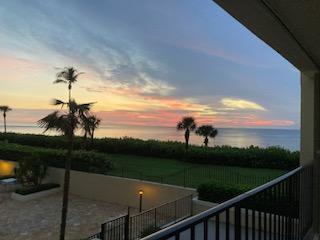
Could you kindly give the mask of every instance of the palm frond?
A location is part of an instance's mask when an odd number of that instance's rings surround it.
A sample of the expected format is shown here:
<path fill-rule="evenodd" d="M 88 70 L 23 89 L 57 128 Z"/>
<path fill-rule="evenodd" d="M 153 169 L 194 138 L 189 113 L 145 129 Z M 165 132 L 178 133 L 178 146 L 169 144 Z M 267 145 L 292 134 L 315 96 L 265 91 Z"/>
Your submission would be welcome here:
<path fill-rule="evenodd" d="M 62 79 L 57 79 L 53 82 L 54 84 L 61 83 L 66 83 L 68 82 Z"/>
<path fill-rule="evenodd" d="M 61 131 L 61 119 L 59 115 L 59 111 L 56 111 L 52 113 L 41 119 L 37 121 L 38 126 L 45 129 L 44 132 L 48 131 L 49 130 L 56 130 Z"/>
<path fill-rule="evenodd" d="M 0 111 L 4 112 L 5 113 L 13 110 L 8 106 L 6 105 L 2 105 L 1 107 L 0 105 Z"/>
<path fill-rule="evenodd" d="M 51 104 L 55 106 L 59 106 L 60 105 L 62 109 L 65 105 L 69 104 L 61 100 L 57 99 L 52 99 Z"/>

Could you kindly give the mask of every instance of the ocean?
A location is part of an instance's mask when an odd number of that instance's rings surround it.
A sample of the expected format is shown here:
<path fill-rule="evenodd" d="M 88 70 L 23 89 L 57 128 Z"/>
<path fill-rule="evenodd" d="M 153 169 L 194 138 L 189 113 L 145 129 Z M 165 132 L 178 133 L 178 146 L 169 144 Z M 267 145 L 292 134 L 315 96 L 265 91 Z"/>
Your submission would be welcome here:
<path fill-rule="evenodd" d="M 246 147 L 252 145 L 261 147 L 276 146 L 280 146 L 290 150 L 295 151 L 300 149 L 300 130 L 290 129 L 264 129 L 242 128 L 218 128 L 218 134 L 215 139 L 209 139 L 209 146 L 218 145 L 229 145 L 239 147 Z M 167 140 L 174 141 L 184 141 L 184 133 L 176 131 L 176 129 L 172 127 L 161 127 L 139 126 L 132 126 L 115 125 L 111 126 L 101 126 L 96 132 L 95 136 L 98 137 L 116 137 L 114 138 L 127 137 L 139 138 L 144 140 L 153 139 L 167 141 Z M 28 133 L 39 134 L 43 133 L 43 129 L 36 126 L 8 126 L 7 130 L 11 132 L 22 133 Z M 190 144 L 203 145 L 203 138 L 191 133 L 190 140 Z M 55 135 L 58 133 L 52 132 L 48 132 L 49 135 Z M 81 131 L 77 134 L 80 135 Z"/>

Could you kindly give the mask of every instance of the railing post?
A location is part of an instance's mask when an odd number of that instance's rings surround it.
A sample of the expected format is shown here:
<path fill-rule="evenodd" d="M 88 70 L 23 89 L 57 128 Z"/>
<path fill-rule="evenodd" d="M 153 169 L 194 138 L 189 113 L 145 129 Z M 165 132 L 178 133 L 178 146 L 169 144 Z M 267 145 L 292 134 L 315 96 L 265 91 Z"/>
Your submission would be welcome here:
<path fill-rule="evenodd" d="M 106 227 L 106 223 L 102 223 L 104 224 L 101 224 L 101 229 L 100 236 L 101 240 L 105 240 L 105 235 L 106 237 L 105 231 Z"/>
<path fill-rule="evenodd" d="M 130 232 L 129 228 L 129 224 L 130 218 L 128 213 L 125 217 L 125 221 L 124 232 L 124 240 L 129 240 L 129 232 L 130 234 L 129 230 Z"/>
<path fill-rule="evenodd" d="M 154 220 L 155 226 L 154 226 L 156 230 L 157 228 L 157 208 L 154 208 Z"/>
<path fill-rule="evenodd" d="M 241 210 L 240 206 L 235 206 L 235 224 L 234 228 L 235 232 L 235 238 L 233 239 L 237 240 L 241 240 Z"/>

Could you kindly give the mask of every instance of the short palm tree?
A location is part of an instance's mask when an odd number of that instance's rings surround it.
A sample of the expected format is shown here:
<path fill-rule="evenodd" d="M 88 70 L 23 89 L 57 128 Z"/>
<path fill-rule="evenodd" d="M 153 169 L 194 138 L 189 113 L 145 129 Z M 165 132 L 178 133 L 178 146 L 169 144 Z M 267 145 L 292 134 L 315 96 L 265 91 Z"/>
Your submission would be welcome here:
<path fill-rule="evenodd" d="M 189 142 L 190 132 L 195 130 L 196 129 L 196 125 L 195 120 L 193 117 L 183 117 L 183 119 L 179 122 L 177 124 L 177 130 L 184 130 L 185 132 L 185 146 L 186 150 L 188 150 Z"/>
<path fill-rule="evenodd" d="M 6 133 L 6 120 L 7 112 L 11 111 L 12 109 L 8 106 L 0 106 L 0 111 L 4 112 L 3 113 L 4 125 L 4 133 Z"/>
<path fill-rule="evenodd" d="M 202 125 L 196 130 L 196 134 L 204 137 L 204 144 L 207 148 L 209 141 L 209 137 L 211 138 L 215 138 L 217 136 L 218 132 L 218 130 L 211 125 Z"/>
<path fill-rule="evenodd" d="M 82 127 L 84 131 L 84 137 L 85 141 L 86 141 L 88 134 L 91 138 L 92 143 L 93 142 L 95 130 L 98 128 L 101 122 L 101 118 L 100 120 L 97 116 L 92 115 L 86 116 L 84 115 L 82 118 Z"/>
<path fill-rule="evenodd" d="M 65 67 L 62 71 L 58 72 L 56 76 L 58 78 L 53 82 L 56 83 L 63 83 L 68 85 L 69 98 L 69 102 L 71 99 L 71 95 L 72 85 L 77 82 L 79 74 L 80 75 L 84 73 L 82 72 L 78 72 L 78 70 L 72 67 Z"/>

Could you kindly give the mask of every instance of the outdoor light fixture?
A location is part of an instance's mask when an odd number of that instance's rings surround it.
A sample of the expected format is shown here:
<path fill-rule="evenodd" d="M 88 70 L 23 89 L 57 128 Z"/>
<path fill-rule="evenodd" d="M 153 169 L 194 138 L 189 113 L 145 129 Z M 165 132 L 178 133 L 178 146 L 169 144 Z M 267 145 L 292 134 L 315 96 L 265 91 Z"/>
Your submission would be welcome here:
<path fill-rule="evenodd" d="M 139 191 L 139 212 L 143 211 L 142 210 L 142 197 L 144 193 L 144 192 L 141 188 Z"/>

